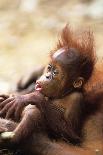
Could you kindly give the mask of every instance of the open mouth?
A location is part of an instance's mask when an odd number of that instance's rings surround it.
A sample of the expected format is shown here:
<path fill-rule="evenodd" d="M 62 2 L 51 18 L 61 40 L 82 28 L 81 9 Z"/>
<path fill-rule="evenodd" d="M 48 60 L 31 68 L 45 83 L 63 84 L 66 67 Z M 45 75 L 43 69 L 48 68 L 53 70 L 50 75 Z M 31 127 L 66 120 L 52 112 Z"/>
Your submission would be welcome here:
<path fill-rule="evenodd" d="M 43 90 L 42 89 L 41 85 L 37 82 L 35 86 L 35 90 L 39 91 Z"/>

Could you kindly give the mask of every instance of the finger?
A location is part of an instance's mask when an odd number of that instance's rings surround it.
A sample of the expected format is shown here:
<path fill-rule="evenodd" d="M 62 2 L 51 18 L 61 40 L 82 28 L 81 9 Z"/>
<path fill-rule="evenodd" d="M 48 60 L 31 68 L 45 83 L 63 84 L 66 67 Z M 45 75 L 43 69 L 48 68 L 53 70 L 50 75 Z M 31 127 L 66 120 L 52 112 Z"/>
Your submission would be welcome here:
<path fill-rule="evenodd" d="M 11 108 L 10 107 L 6 114 L 6 119 L 7 119 L 11 118 L 14 113 L 16 104 L 14 103 Z"/>
<path fill-rule="evenodd" d="M 5 99 L 9 98 L 9 95 L 4 94 L 0 94 L 0 98 L 1 97 Z"/>
<path fill-rule="evenodd" d="M 21 115 L 23 110 L 23 107 L 22 106 L 18 106 L 16 109 L 14 114 L 17 121 L 20 120 Z"/>
<path fill-rule="evenodd" d="M 6 105 L 5 104 L 5 108 L 4 106 L 3 108 L 0 112 L 0 116 L 4 116 L 5 115 L 8 110 L 9 112 L 9 110 L 11 106 L 12 104 L 13 106 L 14 101 L 12 101 Z"/>
<path fill-rule="evenodd" d="M 5 99 L 2 97 L 0 97 L 0 102 L 3 102 Z"/>
<path fill-rule="evenodd" d="M 1 103 L 0 104 L 0 109 L 2 109 L 5 105 L 14 100 L 13 96 L 12 98 L 9 98 L 5 100 Z"/>
<path fill-rule="evenodd" d="M 7 131 L 7 128 L 5 127 L 0 127 L 0 133 Z"/>
<path fill-rule="evenodd" d="M 14 101 L 12 101 L 6 105 L 5 106 L 0 112 L 0 116 L 3 116 L 7 113 L 5 112 L 9 112 L 11 105 L 13 106 Z"/>
<path fill-rule="evenodd" d="M 2 95 L 1 93 L 0 98 L 0 102 L 2 102 L 8 98 L 10 96 L 6 95 Z"/>

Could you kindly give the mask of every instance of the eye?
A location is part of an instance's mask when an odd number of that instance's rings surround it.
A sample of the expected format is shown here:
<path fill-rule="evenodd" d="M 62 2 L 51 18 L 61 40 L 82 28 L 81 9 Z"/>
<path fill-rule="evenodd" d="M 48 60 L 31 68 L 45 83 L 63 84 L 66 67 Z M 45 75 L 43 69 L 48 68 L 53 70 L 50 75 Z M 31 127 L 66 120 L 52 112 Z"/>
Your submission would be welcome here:
<path fill-rule="evenodd" d="M 47 67 L 47 71 L 51 71 L 52 66 L 49 64 Z"/>
<path fill-rule="evenodd" d="M 58 70 L 54 70 L 53 75 L 55 75 L 59 74 Z"/>

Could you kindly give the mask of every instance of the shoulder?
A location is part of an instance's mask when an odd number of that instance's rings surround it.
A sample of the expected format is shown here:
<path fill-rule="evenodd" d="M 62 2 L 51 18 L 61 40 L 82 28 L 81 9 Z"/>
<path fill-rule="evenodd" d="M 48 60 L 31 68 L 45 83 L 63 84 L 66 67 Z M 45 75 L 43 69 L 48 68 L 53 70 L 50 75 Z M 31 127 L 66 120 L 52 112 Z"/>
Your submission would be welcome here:
<path fill-rule="evenodd" d="M 75 93 L 71 93 L 70 96 L 69 94 L 67 98 L 70 99 L 75 100 L 79 100 L 83 99 L 83 94 L 80 92 L 73 92 Z"/>

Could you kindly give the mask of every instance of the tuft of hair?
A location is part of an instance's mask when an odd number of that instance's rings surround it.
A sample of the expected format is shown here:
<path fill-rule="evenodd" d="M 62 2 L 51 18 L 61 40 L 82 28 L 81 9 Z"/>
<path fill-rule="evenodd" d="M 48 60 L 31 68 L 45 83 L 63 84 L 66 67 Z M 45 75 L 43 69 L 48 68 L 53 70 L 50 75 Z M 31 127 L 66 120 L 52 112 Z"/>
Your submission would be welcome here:
<path fill-rule="evenodd" d="M 94 43 L 94 37 L 93 32 L 89 29 L 83 31 L 79 30 L 76 30 L 78 31 L 72 29 L 69 25 L 66 25 L 61 32 L 61 33 L 55 48 L 51 53 L 51 57 L 58 49 L 63 48 L 67 49 L 64 51 L 66 52 L 71 48 L 73 48 L 77 50 L 77 53 L 78 51 L 80 55 L 79 60 L 80 66 L 79 66 L 80 68 L 79 69 L 81 73 L 80 73 L 81 75 L 80 76 L 84 77 L 85 80 L 88 81 L 92 74 L 96 60 L 95 48 Z"/>

